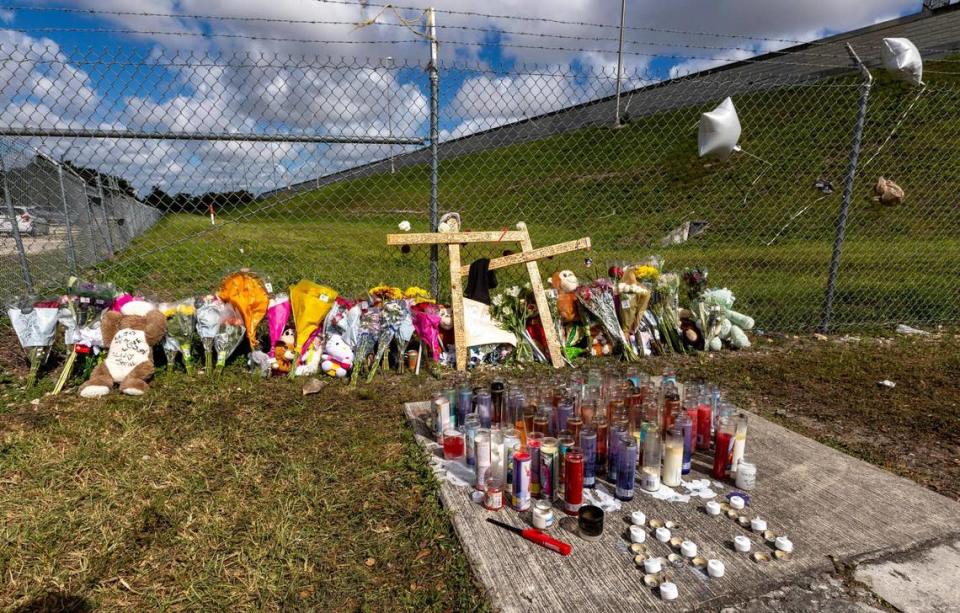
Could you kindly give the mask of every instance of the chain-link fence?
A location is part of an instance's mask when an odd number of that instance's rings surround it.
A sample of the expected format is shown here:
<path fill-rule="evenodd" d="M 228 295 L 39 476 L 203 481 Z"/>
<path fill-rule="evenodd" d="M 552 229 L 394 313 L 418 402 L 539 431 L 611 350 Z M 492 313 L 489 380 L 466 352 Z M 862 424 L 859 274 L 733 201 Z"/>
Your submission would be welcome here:
<path fill-rule="evenodd" d="M 74 268 L 166 300 L 207 292 L 230 270 L 246 266 L 270 276 L 277 287 L 307 276 L 353 295 L 379 283 L 429 286 L 430 250 L 387 248 L 384 237 L 406 219 L 416 231 L 430 231 L 430 89 L 426 64 L 272 55 L 93 51 L 66 58 L 60 50 L 5 48 L 0 48 L 7 108 L 0 118 L 7 203 L 2 232 L 0 291 L 3 296 L 56 289 Z M 629 73 L 624 77 L 619 128 L 614 128 L 616 79 L 611 71 L 589 68 L 439 64 L 439 212 L 459 211 L 466 229 L 500 230 L 525 220 L 537 247 L 590 235 L 595 250 L 540 263 L 544 274 L 566 267 L 584 277 L 605 275 L 608 265 L 662 254 L 670 270 L 701 264 L 709 269 L 711 285 L 733 289 L 739 309 L 754 316 L 762 329 L 801 330 L 819 326 L 862 80 L 856 70 L 827 66 L 817 70 L 755 74 L 715 71 L 664 81 L 664 74 Z M 880 77 L 873 88 L 836 286 L 832 327 L 960 321 L 959 124 L 954 118 L 960 86 L 934 62 L 925 90 Z M 697 158 L 697 119 L 727 96 L 733 96 L 743 126 L 742 151 L 723 163 Z M 882 174 L 906 190 L 903 204 L 884 205 L 873 200 L 872 186 Z M 513 244 L 465 247 L 464 263 L 517 248 Z M 501 286 L 523 279 L 522 269 L 498 271 Z M 38 94 L 38 74 L 48 85 Z"/>

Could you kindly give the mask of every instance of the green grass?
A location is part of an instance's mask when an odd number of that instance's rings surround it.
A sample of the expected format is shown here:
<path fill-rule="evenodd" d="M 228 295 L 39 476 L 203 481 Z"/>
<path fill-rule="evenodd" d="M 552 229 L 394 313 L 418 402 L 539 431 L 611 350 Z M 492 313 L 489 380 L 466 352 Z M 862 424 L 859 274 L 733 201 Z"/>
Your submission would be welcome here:
<path fill-rule="evenodd" d="M 3 386 L 7 408 L 0 410 L 0 529 L 0 601 L 13 608 L 41 599 L 75 597 L 102 608 L 202 610 L 224 609 L 381 610 L 386 606 L 422 610 L 470 610 L 484 607 L 442 506 L 431 473 L 399 411 L 399 401 L 429 396 L 429 390 L 392 377 L 364 390 L 359 399 L 345 386 L 328 387 L 320 396 L 303 397 L 297 385 L 284 379 L 261 381 L 230 369 L 221 381 L 161 375 L 147 397 L 139 401 L 115 395 L 97 403 L 68 396 L 44 400 L 39 408 L 25 403 L 14 385 Z"/>
<path fill-rule="evenodd" d="M 733 288 L 743 311 L 753 314 L 764 329 L 808 329 L 819 321 L 858 94 L 855 80 L 834 80 L 820 84 L 739 95 L 736 101 L 744 128 L 741 145 L 753 155 L 771 162 L 770 166 L 741 154 L 724 163 L 702 161 L 695 156 L 695 124 L 704 107 L 693 107 L 634 120 L 620 131 L 599 127 L 440 161 L 440 211 L 459 210 L 468 229 L 498 229 L 526 220 L 538 245 L 589 235 L 594 240 L 596 269 L 586 270 L 582 253 L 543 264 L 545 271 L 567 266 L 582 276 L 599 275 L 613 260 L 636 260 L 656 252 L 665 256 L 668 269 L 699 263 L 710 267 L 712 284 Z M 428 284 L 428 252 L 423 247 L 406 256 L 385 247 L 384 238 L 401 219 L 410 219 L 416 232 L 428 230 L 428 167 L 419 166 L 331 185 L 297 195 L 280 195 L 221 216 L 222 225 L 212 229 L 202 216 L 170 215 L 112 262 L 100 266 L 103 274 L 123 284 L 169 298 L 211 289 L 226 270 L 245 265 L 269 273 L 281 286 L 306 275 L 353 295 L 379 282 Z M 836 298 L 836 323 L 841 326 L 898 321 L 925 323 L 960 320 L 955 279 L 960 272 L 960 207 L 955 206 L 960 180 L 960 122 L 948 110 L 960 102 L 960 87 L 935 80 L 879 156 L 871 160 L 916 92 L 881 75 L 873 92 L 861 160 L 866 164 L 853 195 Z M 906 203 L 894 209 L 872 202 L 871 187 L 879 173 L 897 180 L 908 192 Z M 706 234 L 680 247 L 661 248 L 659 241 L 668 231 L 689 219 L 704 219 L 711 224 Z M 464 259 L 499 255 L 504 246 L 467 247 Z M 826 198 L 812 186 L 818 176 L 832 180 L 838 191 Z M 501 273 L 507 282 L 519 279 L 520 269 Z"/>

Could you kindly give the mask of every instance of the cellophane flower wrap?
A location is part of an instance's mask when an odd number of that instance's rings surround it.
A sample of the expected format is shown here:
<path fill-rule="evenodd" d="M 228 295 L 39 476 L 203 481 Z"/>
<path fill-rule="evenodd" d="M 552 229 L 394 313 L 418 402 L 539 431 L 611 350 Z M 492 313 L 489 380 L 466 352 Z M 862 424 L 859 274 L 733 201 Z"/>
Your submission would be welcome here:
<path fill-rule="evenodd" d="M 407 299 L 392 299 L 384 302 L 381 308 L 380 319 L 380 330 L 378 335 L 374 361 L 367 377 L 368 382 L 372 381 L 378 369 L 381 362 L 392 344 L 396 343 L 402 348 L 409 341 L 411 334 L 407 331 L 412 329 L 412 315 Z"/>
<path fill-rule="evenodd" d="M 232 305 L 241 316 L 243 320 L 251 351 L 259 350 L 256 335 L 257 328 L 266 315 L 271 300 L 264 281 L 255 273 L 248 271 L 240 271 L 231 274 L 224 278 L 218 291 L 218 297 L 223 301 Z"/>
<path fill-rule="evenodd" d="M 679 300 L 680 280 L 677 274 L 671 273 L 660 274 L 656 287 L 655 298 L 651 306 L 651 311 L 657 320 L 663 348 L 679 353 L 685 353 L 685 348 L 681 336 L 679 316 Z"/>
<path fill-rule="evenodd" d="M 207 295 L 197 299 L 195 313 L 197 333 L 204 348 L 205 369 L 209 372 L 213 369 L 213 359 L 214 341 L 219 331 L 221 316 L 221 310 L 224 305 L 219 299 L 211 295 Z"/>
<path fill-rule="evenodd" d="M 216 352 L 216 371 L 222 371 L 228 358 L 232 355 L 244 338 L 246 330 L 242 314 L 231 304 L 223 302 L 220 312 L 220 323 L 218 332 L 214 340 L 214 345 Z"/>
<path fill-rule="evenodd" d="M 27 381 L 27 386 L 32 387 L 36 381 L 40 367 L 48 357 L 55 338 L 58 321 L 59 301 L 54 299 L 49 301 L 27 302 L 27 306 L 23 307 L 19 304 L 11 305 L 7 312 L 21 345 L 28 355 L 30 366 L 30 370 Z"/>
<path fill-rule="evenodd" d="M 188 298 L 178 302 L 161 305 L 161 310 L 167 318 L 167 337 L 164 344 L 168 359 L 168 366 L 173 364 L 178 353 L 182 356 L 185 369 L 188 374 L 193 374 L 193 360 L 192 349 L 193 341 L 196 336 L 196 306 L 193 298 Z"/>
<path fill-rule="evenodd" d="M 291 315 L 291 306 L 289 297 L 286 293 L 280 292 L 270 299 L 266 313 L 270 346 L 268 354 L 273 359 L 276 346 L 287 326 Z"/>
<path fill-rule="evenodd" d="M 374 306 L 360 306 L 355 307 L 359 313 L 357 320 L 356 344 L 354 348 L 354 369 L 351 380 L 351 385 L 356 386 L 361 372 L 366 368 L 368 358 L 375 353 L 381 327 L 381 308 Z"/>
<path fill-rule="evenodd" d="M 619 343 L 622 348 L 624 358 L 631 362 L 639 360 L 639 356 L 633 346 L 627 340 L 620 325 L 616 310 L 613 292 L 613 287 L 609 280 L 600 278 L 589 284 L 579 286 L 576 291 L 578 301 L 587 312 L 600 322 L 607 334 L 614 343 Z"/>
<path fill-rule="evenodd" d="M 531 312 L 528 301 L 530 291 L 519 286 L 512 286 L 495 295 L 491 300 L 490 311 L 491 318 L 497 321 L 505 329 L 514 334 L 517 339 L 517 344 L 512 359 L 517 362 L 531 362 L 538 355 L 542 357 L 542 354 L 530 337 L 527 330 L 527 322 L 530 317 Z"/>
<path fill-rule="evenodd" d="M 429 302 L 416 303 L 411 309 L 413 318 L 413 325 L 417 335 L 427 348 L 434 362 L 439 362 L 442 350 L 440 346 L 439 335 L 439 327 L 441 318 L 439 305 Z"/>
<path fill-rule="evenodd" d="M 687 301 L 690 304 L 701 300 L 707 287 L 708 270 L 704 267 L 699 266 L 685 268 L 682 274 L 682 279 L 686 292 Z"/>
<path fill-rule="evenodd" d="M 320 333 L 322 325 L 326 316 L 332 307 L 338 295 L 337 291 L 332 288 L 304 279 L 291 287 L 289 294 L 292 314 L 296 330 L 296 350 L 299 356 L 303 355 L 315 336 Z M 291 369 L 291 376 L 295 376 L 295 369 Z"/>

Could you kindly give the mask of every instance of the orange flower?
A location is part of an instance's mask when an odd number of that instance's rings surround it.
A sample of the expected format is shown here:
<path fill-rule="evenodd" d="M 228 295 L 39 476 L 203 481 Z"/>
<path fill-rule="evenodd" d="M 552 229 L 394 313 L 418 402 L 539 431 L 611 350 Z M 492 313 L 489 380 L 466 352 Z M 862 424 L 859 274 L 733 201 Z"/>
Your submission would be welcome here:
<path fill-rule="evenodd" d="M 218 293 L 220 299 L 233 305 L 242 316 L 251 350 L 257 350 L 256 329 L 265 316 L 269 301 L 269 296 L 260 278 L 251 272 L 241 271 L 229 275 L 222 281 Z"/>

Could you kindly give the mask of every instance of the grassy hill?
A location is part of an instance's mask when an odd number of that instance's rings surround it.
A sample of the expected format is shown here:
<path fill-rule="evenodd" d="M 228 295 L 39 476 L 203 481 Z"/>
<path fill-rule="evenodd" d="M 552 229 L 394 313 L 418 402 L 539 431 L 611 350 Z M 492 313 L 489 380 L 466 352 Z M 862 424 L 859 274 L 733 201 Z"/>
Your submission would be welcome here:
<path fill-rule="evenodd" d="M 602 275 L 612 261 L 630 262 L 654 253 L 664 255 L 669 269 L 698 264 L 709 267 L 711 284 L 733 288 L 740 308 L 756 317 L 760 328 L 789 330 L 813 327 L 819 318 L 857 105 L 858 81 L 837 79 L 734 97 L 743 126 L 742 148 L 746 151 L 725 162 L 706 162 L 696 157 L 696 121 L 713 104 L 633 119 L 618 131 L 600 126 L 440 162 L 440 210 L 458 210 L 469 229 L 500 229 L 526 220 L 537 246 L 587 235 L 594 240 L 593 269 L 586 269 L 583 255 L 565 256 L 541 266 L 545 273 L 567 266 L 581 276 Z M 883 145 L 918 91 L 880 75 L 872 94 L 858 180 L 851 207 L 836 299 L 836 320 L 839 326 L 900 321 L 919 323 L 960 320 L 957 280 L 960 269 L 960 210 L 955 199 L 960 187 L 960 123 L 955 117 L 960 87 L 931 73 L 929 87 L 906 116 L 897 134 Z M 429 168 L 419 165 L 387 174 L 347 181 L 296 195 L 278 195 L 221 217 L 222 224 L 212 229 L 205 217 L 170 214 L 102 271 L 116 281 L 170 298 L 211 288 L 226 270 L 246 265 L 270 274 L 277 286 L 307 276 L 353 294 L 379 282 L 428 284 L 428 251 L 420 248 L 406 255 L 384 246 L 384 235 L 408 218 L 416 231 L 428 230 Z M 907 190 L 907 201 L 900 207 L 883 207 L 870 199 L 872 186 L 879 174 L 895 180 Z M 705 234 L 680 246 L 660 247 L 660 238 L 687 220 L 706 220 L 710 225 Z M 464 259 L 499 255 L 504 246 L 466 248 Z M 830 180 L 837 190 L 828 196 L 813 187 L 820 177 Z M 501 284 L 520 279 L 519 270 L 501 275 Z M 951 70 L 953 64 L 929 65 L 927 69 Z"/>

